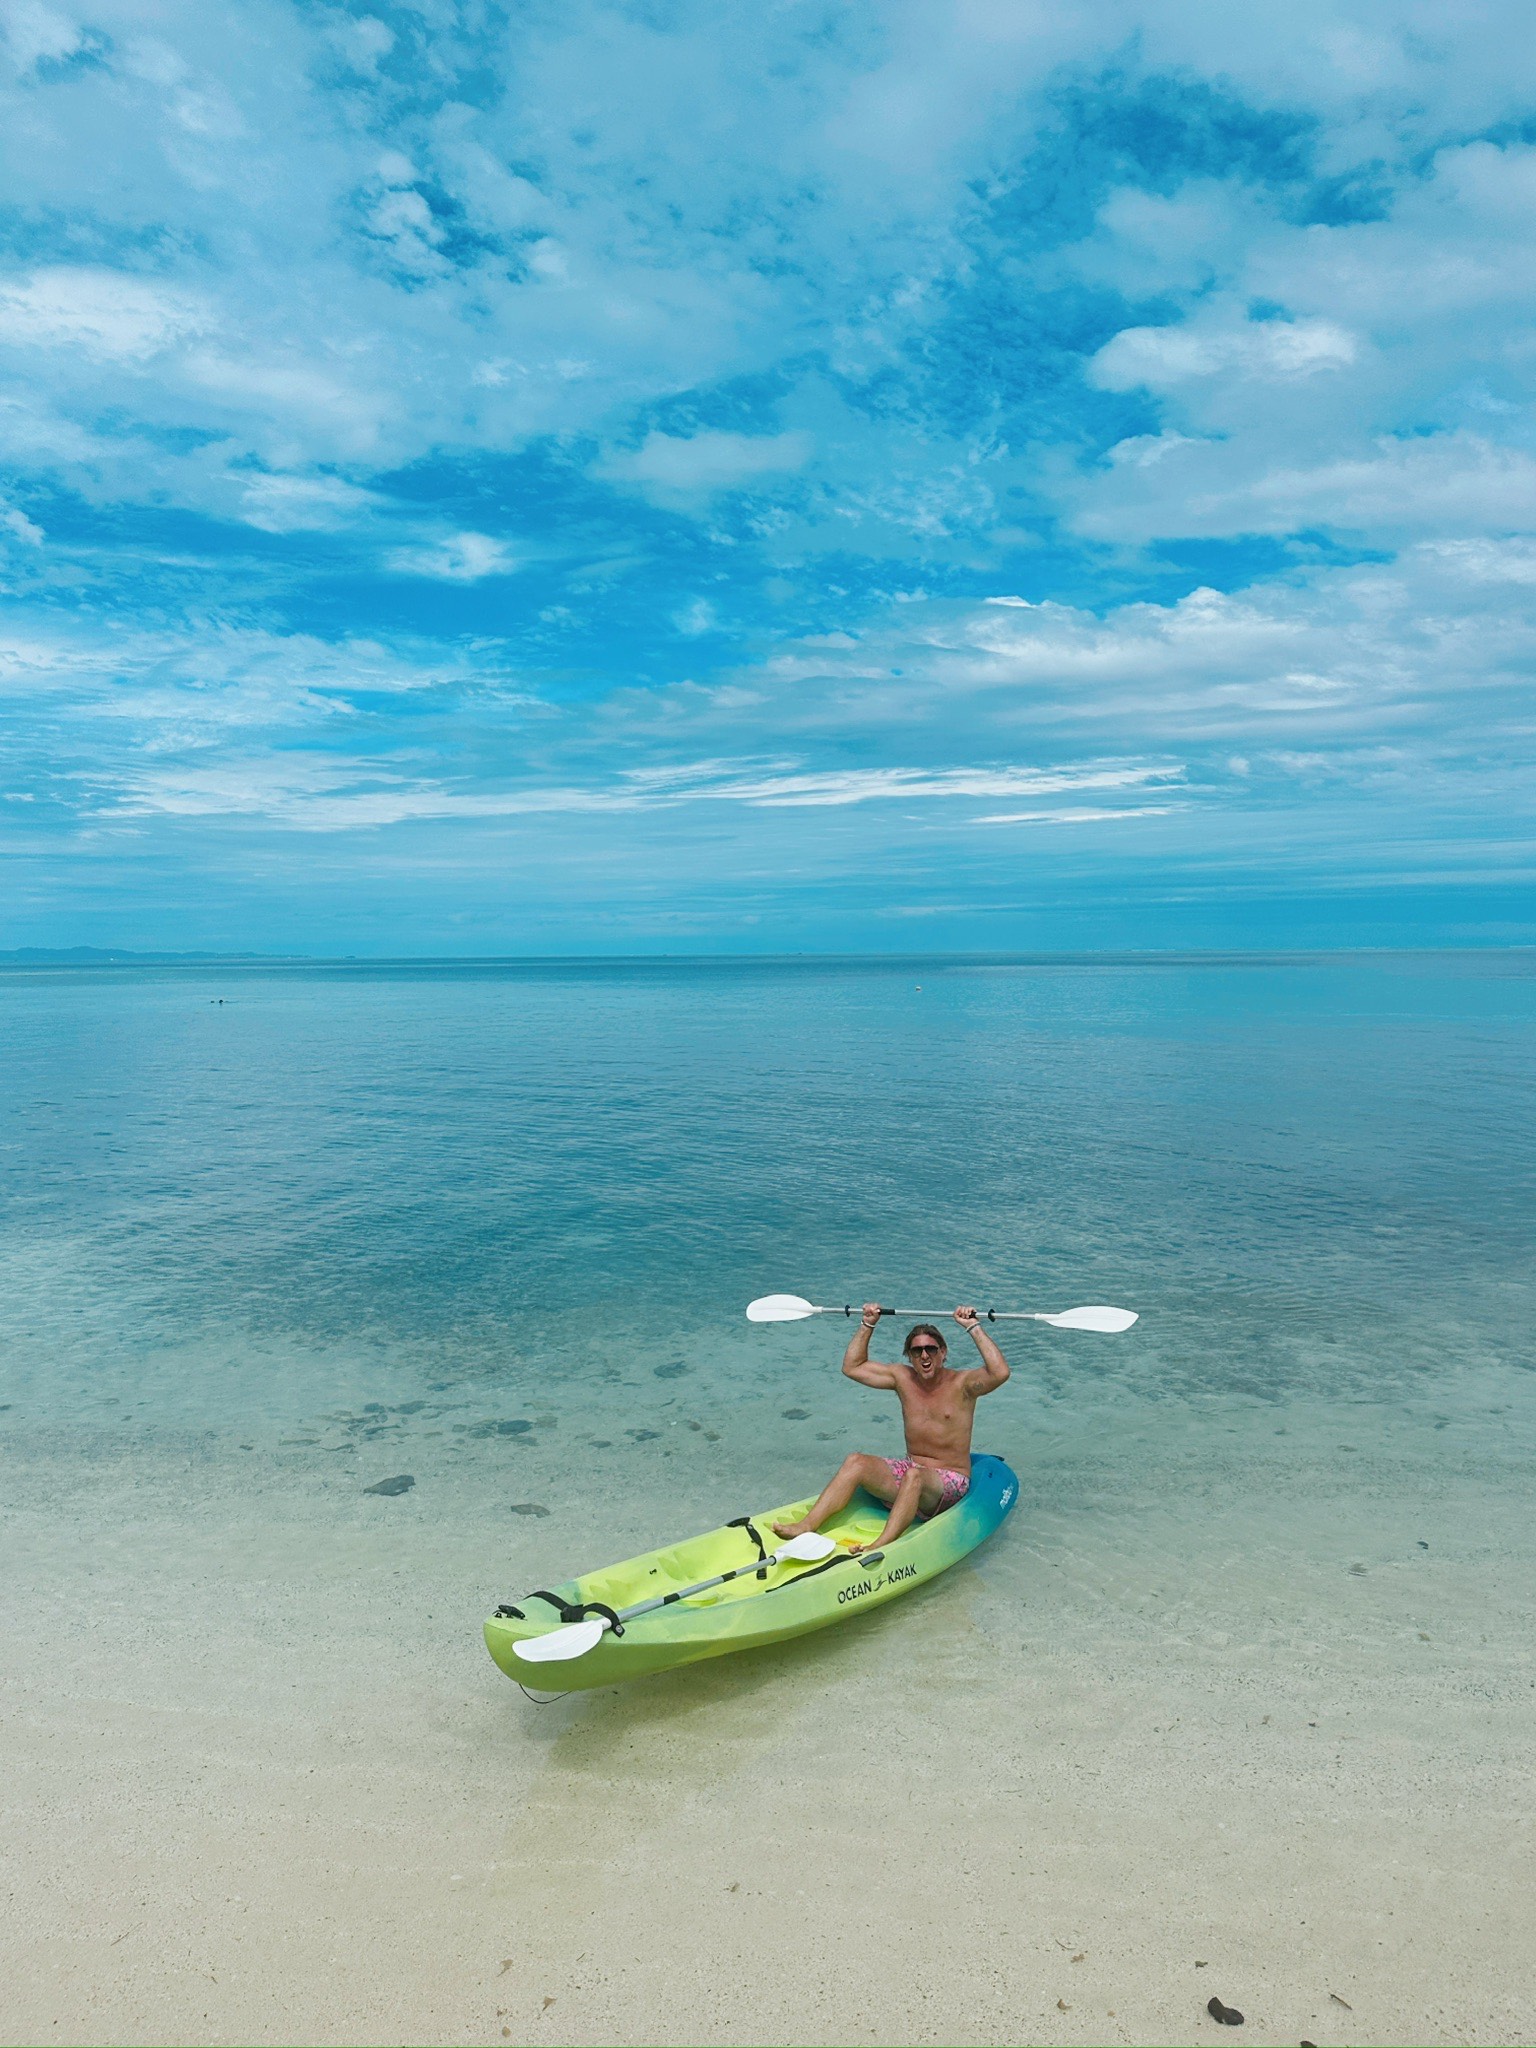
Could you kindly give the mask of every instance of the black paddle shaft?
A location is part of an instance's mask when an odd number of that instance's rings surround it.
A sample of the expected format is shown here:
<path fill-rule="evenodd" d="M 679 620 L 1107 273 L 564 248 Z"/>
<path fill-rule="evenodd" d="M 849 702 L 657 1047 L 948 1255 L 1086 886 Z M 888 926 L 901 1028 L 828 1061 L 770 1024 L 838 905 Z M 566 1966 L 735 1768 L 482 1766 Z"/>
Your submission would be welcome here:
<path fill-rule="evenodd" d="M 946 1311 L 940 1312 L 926 1312 L 911 1310 L 899 1310 L 881 1307 L 879 1311 L 881 1317 L 913 1316 L 922 1319 L 930 1313 L 936 1318 L 951 1313 Z M 1001 1313 L 990 1309 L 985 1311 L 977 1311 L 978 1320 L 996 1321 Z M 855 1310 L 850 1304 L 845 1304 L 842 1312 L 847 1318 L 857 1314 L 862 1315 L 862 1310 Z"/>

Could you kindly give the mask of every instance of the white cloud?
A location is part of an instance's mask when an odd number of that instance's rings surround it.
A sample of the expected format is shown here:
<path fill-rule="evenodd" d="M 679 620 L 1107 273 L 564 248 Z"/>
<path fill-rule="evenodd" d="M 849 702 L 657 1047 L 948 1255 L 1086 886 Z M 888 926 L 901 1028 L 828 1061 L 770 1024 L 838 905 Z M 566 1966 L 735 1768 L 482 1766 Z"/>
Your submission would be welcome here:
<path fill-rule="evenodd" d="M 1377 440 L 1344 457 L 1317 450 L 1313 460 L 1299 459 L 1285 446 L 1235 448 L 1227 441 L 1182 439 L 1159 449 L 1156 464 L 1136 460 L 1139 448 L 1113 450 L 1113 483 L 1089 476 L 1076 487 L 1075 529 L 1093 539 L 1141 542 L 1162 538 L 1260 533 L 1283 534 L 1324 525 L 1388 542 L 1429 535 L 1478 535 L 1489 528 L 1536 528 L 1536 459 L 1522 449 L 1502 446 L 1480 434 L 1462 432 Z"/>
<path fill-rule="evenodd" d="M 239 516 L 249 525 L 274 534 L 343 528 L 380 502 L 374 495 L 334 477 L 258 474 L 241 479 Z"/>
<path fill-rule="evenodd" d="M 690 499 L 749 484 L 756 477 L 800 469 L 813 452 L 809 434 L 797 431 L 765 436 L 709 431 L 685 438 L 652 431 L 636 450 L 610 452 L 595 466 L 594 473 L 605 479 L 664 499 Z"/>
<path fill-rule="evenodd" d="M 1217 179 L 1195 178 L 1171 194 L 1124 186 L 1111 193 L 1099 208 L 1091 237 L 1064 252 L 1064 261 L 1087 281 L 1117 290 L 1133 300 L 1202 293 L 1229 269 L 1254 236 L 1259 203 L 1254 196 Z"/>
<path fill-rule="evenodd" d="M 211 401 L 210 412 L 225 422 L 236 421 L 246 436 L 279 460 L 294 461 L 296 449 L 312 449 L 316 459 L 377 456 L 380 435 L 392 409 L 391 399 L 365 376 L 347 376 L 339 366 L 298 354 L 242 355 L 194 347 L 176 365 L 181 380 Z M 280 432 L 270 436 L 262 430 L 265 420 L 280 422 Z"/>
<path fill-rule="evenodd" d="M 1421 559 L 1442 565 L 1448 574 L 1472 584 L 1497 584 L 1536 585 L 1536 539 L 1504 540 L 1481 538 L 1472 540 L 1427 541 L 1418 550 Z"/>
<path fill-rule="evenodd" d="M 1183 771 L 1180 765 L 1113 762 L 1094 762 L 1050 768 L 1011 766 L 936 770 L 906 767 L 756 775 L 722 772 L 720 764 L 708 763 L 689 768 L 634 773 L 630 787 L 655 802 L 731 802 L 766 808 L 810 808 L 841 807 L 875 801 L 1045 795 L 1070 790 L 1129 788 L 1180 781 Z"/>
<path fill-rule="evenodd" d="M 0 631 L 0 686 L 19 707 L 31 698 L 51 706 L 69 700 L 68 720 L 83 740 L 96 730 L 110 767 L 122 755 L 124 728 L 138 728 L 141 743 L 150 750 L 217 748 L 233 728 L 263 728 L 314 742 L 314 728 L 352 718 L 351 699 L 428 692 L 497 690 L 501 703 L 529 701 L 499 670 L 493 657 L 475 662 L 437 650 L 390 646 L 362 635 L 331 639 L 202 623 L 182 629 L 88 629 L 40 614 L 30 618 L 15 607 Z"/>
<path fill-rule="evenodd" d="M 370 15 L 354 16 L 343 13 L 338 9 L 323 16 L 323 33 L 327 41 L 337 50 L 352 69 L 369 78 L 376 77 L 380 62 L 389 55 L 396 43 L 395 34 L 382 20 Z"/>
<path fill-rule="evenodd" d="M 1386 546 L 1438 532 L 1457 537 L 1532 526 L 1536 513 L 1524 428 L 1536 358 L 1528 340 L 1536 319 L 1536 148 L 1478 142 L 1442 148 L 1391 179 L 1390 202 L 1378 217 L 1298 229 L 1247 199 L 1211 248 L 1211 272 L 1184 321 L 1123 329 L 1092 359 L 1091 375 L 1103 389 L 1152 391 L 1162 400 L 1160 431 L 1129 436 L 1094 475 L 1063 476 L 1061 493 L 1076 531 L 1097 541 L 1135 545 L 1162 539 L 1333 528 Z M 1162 201 L 1105 207 L 1087 249 L 1103 275 L 1136 275 L 1149 231 L 1173 232 Z M 1267 301 L 1286 315 L 1248 316 Z"/>
<path fill-rule="evenodd" d="M 981 825 L 1041 824 L 1064 825 L 1109 822 L 1145 817 L 1169 815 L 1183 806 L 1134 806 L 1121 809 L 1071 808 L 1055 810 L 988 814 L 971 821 Z"/>
<path fill-rule="evenodd" d="M 1232 594 L 1204 587 L 1171 604 L 1127 603 L 1099 612 L 1049 601 L 1025 608 L 939 602 L 893 610 L 882 625 L 870 622 L 850 649 L 822 642 L 775 658 L 778 728 L 824 728 L 835 703 L 838 730 L 902 731 L 920 723 L 943 735 L 945 747 L 997 745 L 1000 733 L 1040 736 L 1112 732 L 1129 750 L 1281 737 L 1302 731 L 1337 744 L 1352 735 L 1461 728 L 1482 738 L 1511 729 L 1536 664 L 1536 626 L 1526 596 L 1536 569 L 1527 545 L 1452 547 L 1438 541 L 1411 548 L 1397 562 L 1315 571 L 1306 582 L 1275 581 Z"/>
<path fill-rule="evenodd" d="M 37 548 L 42 546 L 46 537 L 43 529 L 18 508 L 8 504 L 0 498 L 0 531 L 8 532 L 17 540 L 30 547 Z"/>
<path fill-rule="evenodd" d="M 673 614 L 673 622 L 679 632 L 690 638 L 695 638 L 715 630 L 718 622 L 714 608 L 707 600 L 701 598 L 693 600 Z"/>
<path fill-rule="evenodd" d="M 331 832 L 431 819 L 458 820 L 605 814 L 619 816 L 705 803 L 762 807 L 838 807 L 885 799 L 930 800 L 1142 785 L 1177 774 L 1164 768 L 1083 765 L 1052 772 L 1029 769 L 942 772 L 902 769 L 862 775 L 747 778 L 674 771 L 626 777 L 620 782 L 456 789 L 440 778 L 419 776 L 391 759 L 371 759 L 334 751 L 321 755 L 284 752 L 123 765 L 91 779 L 108 811 L 121 816 L 256 816 L 296 829 Z M 1065 810 L 969 822 L 1089 822 L 1099 818 L 1164 814 L 1167 806 L 1128 811 Z"/>
<path fill-rule="evenodd" d="M 32 0 L 9 0 L 0 13 L 0 22 L 10 54 L 18 70 L 25 71 L 40 61 L 61 61 L 75 54 L 82 47 L 83 37 L 78 25 L 53 9 Z"/>
<path fill-rule="evenodd" d="M 1165 432 L 1160 434 L 1133 436 L 1119 442 L 1108 451 L 1107 459 L 1112 467 L 1151 468 L 1178 450 L 1201 445 L 1196 439 L 1173 432 Z"/>
<path fill-rule="evenodd" d="M 477 532 L 464 531 L 428 544 L 392 549 L 386 556 L 386 565 L 394 574 L 456 582 L 475 582 L 487 577 L 513 575 L 522 564 L 505 542 Z"/>
<path fill-rule="evenodd" d="M 143 362 L 211 324 L 212 313 L 196 295 L 121 272 L 89 267 L 55 266 L 0 280 L 0 342 L 39 348 L 73 348 L 89 355 L 125 362 Z"/>
<path fill-rule="evenodd" d="M 1331 321 L 1315 319 L 1290 322 L 1271 319 L 1236 326 L 1190 325 L 1123 329 L 1093 357 L 1090 369 L 1093 379 L 1107 389 L 1124 390 L 1139 385 L 1162 389 L 1227 372 L 1259 379 L 1290 379 L 1349 367 L 1360 353 L 1357 339 Z"/>

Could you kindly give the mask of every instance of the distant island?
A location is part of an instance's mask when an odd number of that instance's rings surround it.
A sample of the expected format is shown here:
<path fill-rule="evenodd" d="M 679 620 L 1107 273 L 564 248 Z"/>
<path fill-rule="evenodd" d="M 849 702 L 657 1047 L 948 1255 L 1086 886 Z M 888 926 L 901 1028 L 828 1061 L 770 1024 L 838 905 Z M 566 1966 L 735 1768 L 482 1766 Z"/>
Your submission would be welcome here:
<path fill-rule="evenodd" d="M 0 951 L 0 964 L 199 964 L 233 962 L 257 962 L 290 959 L 302 956 L 274 956 L 244 952 L 140 952 L 123 949 L 83 947 L 58 948 L 24 947 Z"/>

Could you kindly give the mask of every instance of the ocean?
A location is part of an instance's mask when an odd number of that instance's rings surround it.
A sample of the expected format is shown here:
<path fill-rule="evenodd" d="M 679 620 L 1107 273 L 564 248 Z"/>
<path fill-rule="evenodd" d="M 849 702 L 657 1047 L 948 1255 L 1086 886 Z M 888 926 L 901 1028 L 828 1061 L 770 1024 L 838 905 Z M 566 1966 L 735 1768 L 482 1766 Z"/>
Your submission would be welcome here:
<path fill-rule="evenodd" d="M 1120 1340 L 1013 1328 L 1014 1384 L 986 1417 L 986 1439 L 1017 1450 L 1041 1427 L 1111 1426 L 1223 1403 L 1258 1427 L 1273 1405 L 1315 1394 L 1381 1407 L 1435 1403 L 1457 1428 L 1492 1429 L 1476 1392 L 1489 1374 L 1527 1383 L 1536 1246 L 1536 955 L 1464 954 L 1258 959 L 371 963 L 11 970 L 0 973 L 3 1400 L 9 1430 L 77 1452 L 89 1440 L 182 1457 L 304 1451 L 332 1477 L 375 1477 L 385 1442 L 424 1490 L 470 1465 L 513 1474 L 535 1452 L 564 1503 L 600 1486 L 654 1497 L 678 1422 L 750 1434 L 768 1492 L 821 1471 L 820 1426 L 884 1443 L 891 1417 L 838 1379 L 839 1319 L 761 1330 L 742 1320 L 751 1296 L 789 1290 L 821 1302 L 1054 1309 L 1103 1300 L 1136 1308 L 1142 1321 Z M 680 1527 L 710 1513 L 707 1455 L 665 1476 Z M 798 1428 L 776 1413 L 790 1398 L 819 1404 Z"/>

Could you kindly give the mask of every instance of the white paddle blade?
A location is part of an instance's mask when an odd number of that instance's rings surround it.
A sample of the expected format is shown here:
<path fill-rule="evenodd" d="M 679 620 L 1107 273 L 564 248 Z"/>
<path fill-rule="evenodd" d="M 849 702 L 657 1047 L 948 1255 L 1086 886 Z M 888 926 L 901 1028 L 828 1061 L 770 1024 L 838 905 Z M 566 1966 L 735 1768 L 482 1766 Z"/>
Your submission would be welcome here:
<path fill-rule="evenodd" d="M 592 1617 L 577 1623 L 565 1626 L 541 1636 L 519 1641 L 513 1645 L 514 1653 L 522 1660 L 531 1663 L 546 1663 L 572 1660 L 587 1653 L 598 1644 L 609 1624 L 603 1617 Z"/>
<path fill-rule="evenodd" d="M 1058 1314 L 1043 1316 L 1043 1320 L 1056 1327 L 1107 1334 L 1118 1334 L 1130 1328 L 1138 1319 L 1137 1313 L 1110 1306 L 1084 1306 Z"/>
<path fill-rule="evenodd" d="M 802 1320 L 818 1312 L 808 1300 L 788 1294 L 777 1294 L 758 1298 L 749 1304 L 746 1311 L 747 1319 L 757 1323 L 776 1323 Z"/>
<path fill-rule="evenodd" d="M 818 1562 L 832 1555 L 838 1549 L 835 1541 L 817 1532 L 806 1532 L 787 1541 L 774 1552 L 772 1561 Z"/>

